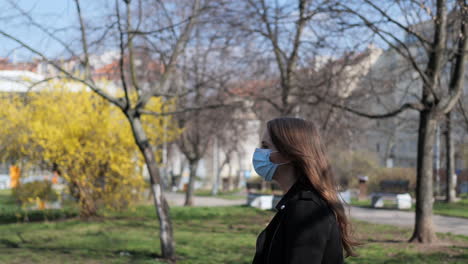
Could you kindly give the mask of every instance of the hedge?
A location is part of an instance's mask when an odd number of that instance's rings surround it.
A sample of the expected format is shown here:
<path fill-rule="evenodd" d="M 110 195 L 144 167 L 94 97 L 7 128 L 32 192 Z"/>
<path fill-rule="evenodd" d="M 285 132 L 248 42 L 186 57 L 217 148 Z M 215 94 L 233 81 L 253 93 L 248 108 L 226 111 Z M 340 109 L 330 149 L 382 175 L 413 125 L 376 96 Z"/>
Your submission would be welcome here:
<path fill-rule="evenodd" d="M 49 209 L 39 210 L 30 210 L 19 208 L 0 208 L 0 224 L 30 222 L 44 221 L 65 219 L 78 216 L 79 214 L 78 210 L 75 208 Z"/>

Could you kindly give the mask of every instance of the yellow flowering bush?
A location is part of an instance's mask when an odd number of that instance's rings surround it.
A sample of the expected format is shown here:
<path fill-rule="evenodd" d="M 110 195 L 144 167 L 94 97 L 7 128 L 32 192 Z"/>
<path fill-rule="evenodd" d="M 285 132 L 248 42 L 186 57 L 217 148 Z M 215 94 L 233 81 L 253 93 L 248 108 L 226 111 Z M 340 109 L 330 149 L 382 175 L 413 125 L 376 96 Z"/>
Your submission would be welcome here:
<path fill-rule="evenodd" d="M 2 94 L 0 98 L 0 145 L 3 150 L 1 154 L 2 158 L 48 168 L 56 168 L 67 182 L 71 193 L 79 202 L 81 216 L 93 216 L 101 208 L 123 209 L 139 198 L 145 185 L 142 175 L 144 160 L 135 143 L 130 126 L 122 112 L 117 108 L 76 82 L 60 80 L 62 81 L 50 81 L 45 88 L 38 92 L 30 92 L 26 94 Z M 151 142 L 159 145 L 166 140 L 173 140 L 180 132 L 168 116 L 162 117 L 147 116 L 143 121 Z M 158 111 L 166 110 L 174 106 L 173 102 L 165 102 L 160 98 L 152 98 L 147 110 Z"/>

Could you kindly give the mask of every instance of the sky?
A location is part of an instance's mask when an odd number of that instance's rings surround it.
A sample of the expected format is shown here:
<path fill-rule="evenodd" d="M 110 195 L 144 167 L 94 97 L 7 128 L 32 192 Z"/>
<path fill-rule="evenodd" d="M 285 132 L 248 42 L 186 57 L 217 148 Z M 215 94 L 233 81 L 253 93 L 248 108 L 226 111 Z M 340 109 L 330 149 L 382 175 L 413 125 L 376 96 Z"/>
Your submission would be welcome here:
<path fill-rule="evenodd" d="M 11 5 L 14 3 L 20 8 L 32 14 L 40 25 L 53 30 L 58 30 L 57 35 L 62 39 L 66 40 L 68 45 L 75 51 L 80 52 L 81 48 L 79 38 L 79 24 L 76 12 L 75 5 L 73 0 L 0 0 L 0 30 L 4 31 L 11 34 L 35 48 L 39 50 L 49 57 L 69 56 L 61 44 L 52 40 L 34 26 Z M 105 16 L 106 9 L 114 5 L 114 1 L 110 0 L 81 0 L 82 11 L 85 15 L 85 20 L 90 21 L 102 21 Z M 17 48 L 19 45 L 0 36 L 0 57 L 8 57 L 17 61 L 27 61 L 33 58 L 30 52 L 22 48 Z M 337 39 L 338 42 L 346 43 L 346 41 L 355 42 L 355 38 L 351 33 Z M 378 46 L 385 47 L 377 39 L 375 43 Z M 98 25 L 86 25 L 89 26 L 100 26 Z"/>
<path fill-rule="evenodd" d="M 49 28 L 61 29 L 59 35 L 65 36 L 71 32 L 64 32 L 62 28 L 67 28 L 71 26 L 77 28 L 79 25 L 76 13 L 74 2 L 70 0 L 0 0 L 0 29 L 12 35 L 38 49 L 50 56 L 54 56 L 60 54 L 64 49 L 60 44 L 45 37 L 45 34 L 39 34 L 37 28 L 33 26 L 25 18 L 19 18 L 19 12 L 13 8 L 11 3 L 17 4 L 21 9 L 31 13 L 38 22 L 42 25 Z M 0 52 L 0 57 L 16 58 L 17 61 L 21 61 L 31 59 L 31 54 L 23 49 L 15 49 L 20 45 L 1 37 Z M 82 8 L 88 14 L 99 15 L 99 8 L 94 8 L 93 1 L 87 0 L 82 0 Z M 107 0 L 98 0 L 102 2 L 107 2 Z"/>

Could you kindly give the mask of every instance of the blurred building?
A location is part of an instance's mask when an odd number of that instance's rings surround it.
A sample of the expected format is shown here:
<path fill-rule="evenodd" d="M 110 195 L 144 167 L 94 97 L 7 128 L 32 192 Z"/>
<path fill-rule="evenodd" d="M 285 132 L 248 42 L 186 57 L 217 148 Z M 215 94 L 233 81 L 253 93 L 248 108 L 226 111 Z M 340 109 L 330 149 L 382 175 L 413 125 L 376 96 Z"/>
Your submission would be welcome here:
<path fill-rule="evenodd" d="M 372 99 L 362 109 L 372 113 L 387 113 L 397 109 L 404 103 L 417 102 L 421 96 L 422 84 L 419 75 L 405 58 L 393 49 L 387 49 L 382 52 L 372 66 L 370 70 L 360 81 L 360 87 L 370 92 Z M 367 149 L 377 153 L 382 166 L 415 168 L 417 163 L 417 146 L 419 111 L 407 110 L 393 118 L 381 119 L 374 119 L 370 128 L 366 134 L 367 139 L 365 143 Z M 460 170 L 468 166 L 463 159 L 463 148 L 468 142 L 468 136 L 459 113 L 455 108 L 452 115 L 452 131 L 455 144 L 456 169 Z M 434 145 L 434 168 L 445 167 L 445 155 L 444 122 L 440 121 Z M 426 54 L 419 41 L 413 35 L 407 35 L 405 43 L 418 64 L 424 71 L 427 61 Z M 430 29 L 431 23 L 424 22 L 411 27 L 416 31 L 420 33 L 425 37 L 430 38 L 432 33 Z M 450 65 L 446 65 L 441 80 L 441 85 L 447 88 L 450 72 Z M 465 81 L 465 85 L 461 99 L 466 101 L 468 94 L 468 82 Z M 449 47 L 453 45 L 452 41 L 447 42 Z"/>

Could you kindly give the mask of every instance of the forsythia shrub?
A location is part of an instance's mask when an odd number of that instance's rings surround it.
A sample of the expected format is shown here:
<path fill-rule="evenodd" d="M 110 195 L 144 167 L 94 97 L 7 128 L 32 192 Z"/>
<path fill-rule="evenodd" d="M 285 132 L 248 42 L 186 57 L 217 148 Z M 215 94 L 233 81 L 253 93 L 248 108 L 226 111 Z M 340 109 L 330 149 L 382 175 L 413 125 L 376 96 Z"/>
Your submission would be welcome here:
<path fill-rule="evenodd" d="M 52 183 L 49 181 L 35 181 L 19 185 L 18 187 L 12 189 L 12 193 L 13 197 L 23 205 L 30 203 L 33 200 L 38 199 L 49 202 L 58 200 L 58 196 L 52 188 Z"/>
<path fill-rule="evenodd" d="M 71 193 L 79 203 L 81 216 L 94 216 L 100 208 L 124 209 L 139 198 L 145 185 L 142 175 L 144 160 L 135 143 L 131 128 L 123 113 L 116 107 L 92 92 L 86 90 L 85 87 L 75 82 L 61 80 L 49 82 L 46 89 L 25 94 L 3 94 L 0 98 L 0 128 L 0 142 L 8 142 L 3 153 L 3 158 L 26 161 L 35 164 L 45 164 L 50 168 L 55 167 L 67 181 Z M 144 119 L 144 124 L 151 142 L 156 144 L 171 140 L 181 132 L 172 123 L 170 117 L 157 117 L 149 116 Z M 161 98 L 151 98 L 148 110 L 157 111 L 171 106 L 171 102 L 163 102 Z"/>

